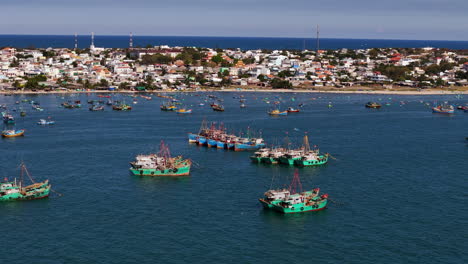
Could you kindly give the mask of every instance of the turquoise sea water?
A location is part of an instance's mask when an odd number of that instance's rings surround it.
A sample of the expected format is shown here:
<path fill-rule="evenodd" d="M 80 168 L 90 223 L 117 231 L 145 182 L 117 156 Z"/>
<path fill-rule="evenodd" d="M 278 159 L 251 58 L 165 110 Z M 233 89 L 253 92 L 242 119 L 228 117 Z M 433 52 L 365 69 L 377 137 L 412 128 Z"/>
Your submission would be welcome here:
<path fill-rule="evenodd" d="M 468 102 L 468 97 L 442 96 L 417 96 L 245 93 L 247 108 L 240 110 L 237 97 L 243 93 L 217 93 L 224 101 L 226 112 L 212 112 L 205 94 L 179 95 L 180 102 L 193 109 L 194 114 L 184 116 L 158 110 L 164 99 L 155 97 L 150 101 L 140 98 L 131 112 L 116 112 L 107 107 L 104 112 L 92 112 L 85 106 L 88 99 L 97 99 L 96 95 L 56 96 L 0 96 L 0 104 L 8 104 L 11 110 L 21 106 L 27 110 L 27 116 L 21 119 L 18 112 L 13 112 L 17 120 L 16 128 L 26 128 L 26 137 L 0 140 L 1 178 L 19 176 L 18 164 L 23 159 L 36 180 L 49 178 L 53 188 L 64 196 L 28 202 L 0 203 L 1 263 L 285 263 L 466 263 L 466 223 L 468 148 L 464 138 L 468 136 L 468 114 L 458 110 L 454 116 L 432 114 L 429 107 L 420 102 L 448 101 L 457 104 Z M 336 159 L 321 167 L 298 169 L 304 189 L 319 187 L 334 201 L 327 210 L 311 213 L 285 215 L 263 210 L 258 200 L 269 187 L 282 187 L 290 183 L 295 169 L 277 166 L 255 165 L 250 162 L 248 153 L 211 149 L 188 144 L 186 132 L 197 132 L 203 118 L 220 122 L 237 133 L 241 130 L 261 131 L 268 143 L 280 144 L 288 131 L 290 141 L 299 143 L 306 131 L 312 145 L 318 145 L 322 151 L 331 153 Z M 184 155 L 195 162 L 191 177 L 175 178 L 143 178 L 129 175 L 129 163 L 137 154 L 156 151 L 161 139 L 170 145 L 171 153 Z M 263 101 L 266 96 L 272 102 L 279 99 L 282 108 L 305 103 L 301 113 L 275 118 L 265 114 L 271 106 Z M 45 112 L 35 112 L 28 103 L 14 104 L 25 97 L 40 102 Z M 80 109 L 64 109 L 58 106 L 66 100 L 81 100 L 84 107 Z M 365 109 L 363 104 L 370 100 L 392 103 L 379 110 Z M 37 120 L 49 116 L 57 122 L 55 126 L 45 127 L 36 125 Z M 115 97 L 131 102 L 132 98 L 119 95 Z"/>

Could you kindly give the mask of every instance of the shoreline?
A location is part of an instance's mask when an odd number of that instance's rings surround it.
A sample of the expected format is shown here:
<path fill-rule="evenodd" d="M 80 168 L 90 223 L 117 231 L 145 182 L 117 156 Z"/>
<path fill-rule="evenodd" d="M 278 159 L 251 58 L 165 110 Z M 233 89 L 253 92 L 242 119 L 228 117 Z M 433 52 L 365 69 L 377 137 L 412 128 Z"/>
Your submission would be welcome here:
<path fill-rule="evenodd" d="M 219 92 L 236 92 L 240 93 L 244 92 L 275 93 L 299 93 L 322 94 L 352 94 L 375 95 L 445 95 L 468 94 L 468 90 L 457 90 L 455 91 L 432 89 L 418 91 L 404 90 L 331 90 L 325 89 L 321 90 L 301 89 L 266 89 L 238 88 L 226 88 L 224 89 L 212 89 L 190 90 L 162 90 L 144 91 L 122 90 L 115 91 L 101 90 L 79 91 L 67 90 L 69 91 L 0 91 L 0 95 L 8 96 L 9 95 L 36 95 L 59 94 L 79 94 L 83 93 L 110 94 L 137 94 L 141 93 L 143 94 L 148 93 L 153 94 L 176 93 Z"/>

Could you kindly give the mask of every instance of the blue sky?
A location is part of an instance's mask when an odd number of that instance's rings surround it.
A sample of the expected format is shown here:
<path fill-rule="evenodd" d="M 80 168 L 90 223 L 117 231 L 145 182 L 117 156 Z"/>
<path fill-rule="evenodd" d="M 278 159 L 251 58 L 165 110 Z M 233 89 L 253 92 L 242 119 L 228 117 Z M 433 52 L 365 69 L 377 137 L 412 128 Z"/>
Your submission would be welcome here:
<path fill-rule="evenodd" d="M 79 34 L 89 34 L 92 30 L 98 35 L 127 35 L 130 31 L 137 35 L 184 36 L 225 36 L 314 37 L 316 24 L 320 24 L 321 36 L 327 38 L 427 39 L 442 40 L 468 40 L 468 0 L 397 0 L 389 1 L 367 0 L 227 0 L 177 0 L 169 1 L 147 0 L 1 0 L 0 34 L 57 34 L 72 35 L 75 31 Z"/>

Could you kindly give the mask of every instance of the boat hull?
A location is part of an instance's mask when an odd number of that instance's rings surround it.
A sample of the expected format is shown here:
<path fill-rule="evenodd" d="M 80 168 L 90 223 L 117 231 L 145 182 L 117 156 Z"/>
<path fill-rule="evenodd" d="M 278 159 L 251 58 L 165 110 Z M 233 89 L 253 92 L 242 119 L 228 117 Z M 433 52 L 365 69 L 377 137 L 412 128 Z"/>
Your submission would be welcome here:
<path fill-rule="evenodd" d="M 197 144 L 198 142 L 198 144 L 204 146 L 202 145 L 207 145 L 207 141 L 206 137 L 200 136 L 198 136 Z"/>
<path fill-rule="evenodd" d="M 188 176 L 190 173 L 190 165 L 185 166 L 177 168 L 178 169 L 168 169 L 162 170 L 152 169 L 132 168 L 130 168 L 131 173 L 136 176 L 156 176 L 154 177 L 161 176 L 159 177 L 170 176 L 172 177 L 177 176 Z"/>
<path fill-rule="evenodd" d="M 217 146 L 217 141 L 212 139 L 208 139 L 207 142 L 208 147 L 211 147 L 216 148 Z"/>
<path fill-rule="evenodd" d="M 261 148 L 265 147 L 265 144 L 251 144 L 235 143 L 234 146 L 234 150 L 237 151 L 248 151 L 257 150 Z"/>
<path fill-rule="evenodd" d="M 2 196 L 0 196 L 0 202 L 20 201 L 33 200 L 47 198 L 49 195 L 51 186 L 46 181 L 40 188 L 36 188 L 35 190 L 24 193 L 19 192 L 7 194 Z"/>
<path fill-rule="evenodd" d="M 298 166 L 304 167 L 305 166 L 317 166 L 325 164 L 328 162 L 328 157 L 322 155 L 322 156 L 318 157 L 320 158 L 316 160 L 306 160 L 298 159 L 294 161 L 294 164 Z"/>
<path fill-rule="evenodd" d="M 188 135 L 189 143 L 196 143 L 197 141 L 198 135 L 190 133 Z"/>
<path fill-rule="evenodd" d="M 285 207 L 281 206 L 281 202 L 279 201 L 275 201 L 269 202 L 263 199 L 259 199 L 260 203 L 262 204 L 265 209 L 271 209 L 284 214 L 301 213 L 305 212 L 318 211 L 326 209 L 328 202 L 328 200 L 326 199 L 322 201 L 315 204 L 306 204 L 304 203 L 296 204 L 293 206 L 289 207 Z"/>
<path fill-rule="evenodd" d="M 217 141 L 217 148 L 219 149 L 223 149 L 227 148 L 227 147 L 226 143 L 221 141 Z"/>
<path fill-rule="evenodd" d="M 293 165 L 294 165 L 296 160 L 301 159 L 298 157 L 299 158 L 294 158 L 280 157 L 279 159 L 279 163 L 292 166 Z"/>
<path fill-rule="evenodd" d="M 435 108 L 433 108 L 432 111 L 433 113 L 446 114 L 454 114 L 455 110 L 442 110 Z"/>
<path fill-rule="evenodd" d="M 22 131 L 14 134 L 8 134 L 2 133 L 2 137 L 9 138 L 23 136 L 25 132 L 26 131 Z"/>

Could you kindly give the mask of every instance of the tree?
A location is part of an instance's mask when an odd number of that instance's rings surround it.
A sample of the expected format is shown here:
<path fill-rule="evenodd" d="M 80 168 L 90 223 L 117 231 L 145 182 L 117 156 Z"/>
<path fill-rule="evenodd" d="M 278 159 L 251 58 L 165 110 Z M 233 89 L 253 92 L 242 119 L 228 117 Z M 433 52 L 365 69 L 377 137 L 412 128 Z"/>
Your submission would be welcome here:
<path fill-rule="evenodd" d="M 290 89 L 292 88 L 292 84 L 288 81 L 286 80 L 282 80 L 278 78 L 274 78 L 274 79 L 270 81 L 270 86 L 271 84 L 272 88 L 281 88 Z"/>
<path fill-rule="evenodd" d="M 75 61 L 73 61 L 72 64 L 72 66 L 76 68 L 77 66 L 78 68 L 78 63 Z"/>
<path fill-rule="evenodd" d="M 262 82 L 266 81 L 266 77 L 262 74 L 261 74 L 257 76 L 257 80 L 258 79 Z"/>
<path fill-rule="evenodd" d="M 221 55 L 218 54 L 218 55 L 212 57 L 211 61 L 212 61 L 218 64 L 222 63 L 224 60 Z"/>
<path fill-rule="evenodd" d="M 10 67 L 18 67 L 19 66 L 19 62 L 18 59 L 14 59 L 10 64 Z"/>
<path fill-rule="evenodd" d="M 120 90 L 127 90 L 129 88 L 130 84 L 127 82 L 122 82 L 121 84 L 120 82 L 119 89 Z"/>
<path fill-rule="evenodd" d="M 105 87 L 109 86 L 109 82 L 105 79 L 101 79 L 99 85 L 103 87 Z"/>
<path fill-rule="evenodd" d="M 20 82 L 17 80 L 16 79 L 12 85 L 12 86 L 16 88 L 20 88 L 21 86 Z"/>

